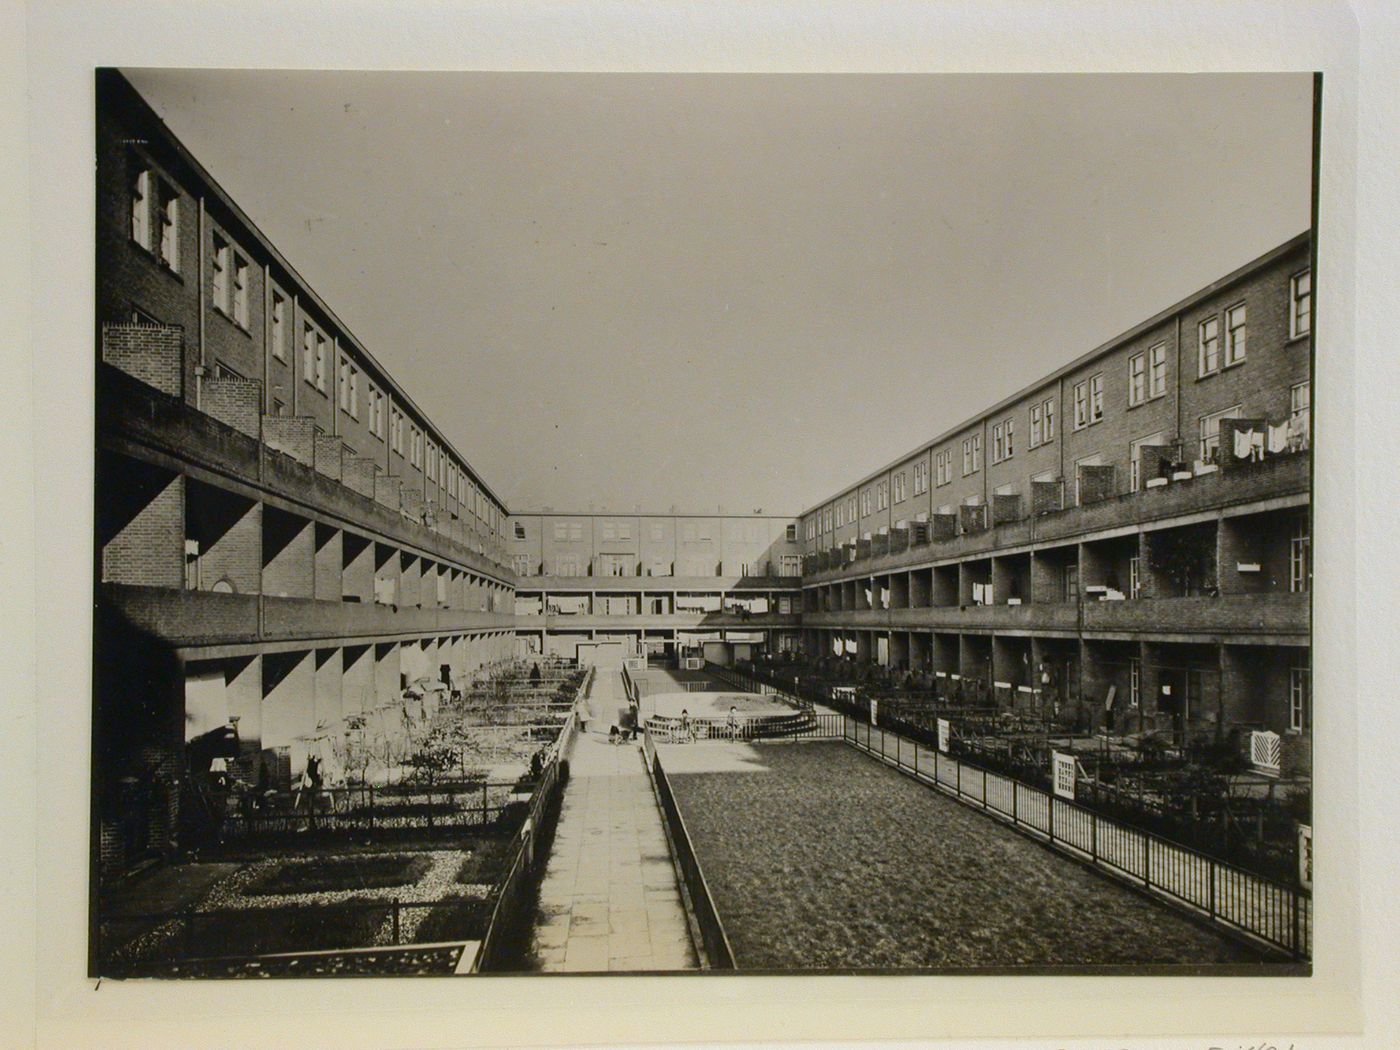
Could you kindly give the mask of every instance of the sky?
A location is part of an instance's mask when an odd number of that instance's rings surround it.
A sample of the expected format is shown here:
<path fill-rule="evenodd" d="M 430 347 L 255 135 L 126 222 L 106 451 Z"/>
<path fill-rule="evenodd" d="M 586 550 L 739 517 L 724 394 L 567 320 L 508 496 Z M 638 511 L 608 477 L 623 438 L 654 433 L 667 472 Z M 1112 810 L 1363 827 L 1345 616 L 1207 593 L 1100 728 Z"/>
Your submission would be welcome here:
<path fill-rule="evenodd" d="M 514 511 L 541 507 L 796 513 L 1309 227 L 1311 75 L 732 75 L 139 70 L 126 74 L 166 122 Z"/>

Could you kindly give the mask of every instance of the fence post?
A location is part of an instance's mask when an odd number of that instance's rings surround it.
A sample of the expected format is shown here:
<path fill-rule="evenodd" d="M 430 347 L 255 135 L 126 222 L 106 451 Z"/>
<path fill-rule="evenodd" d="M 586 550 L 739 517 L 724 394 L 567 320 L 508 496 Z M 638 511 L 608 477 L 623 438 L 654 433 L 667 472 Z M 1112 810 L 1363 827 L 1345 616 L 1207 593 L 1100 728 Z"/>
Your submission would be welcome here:
<path fill-rule="evenodd" d="M 1090 810 L 1091 826 L 1091 859 L 1097 867 L 1098 858 L 1097 854 L 1098 822 L 1097 813 Z"/>
<path fill-rule="evenodd" d="M 1142 832 L 1144 847 L 1144 885 L 1150 887 L 1151 883 L 1150 874 L 1150 844 L 1151 840 L 1149 834 L 1145 831 Z"/>
<path fill-rule="evenodd" d="M 1216 865 L 1213 859 L 1208 859 L 1209 894 L 1208 892 L 1209 904 L 1209 915 L 1213 921 L 1216 917 Z"/>
<path fill-rule="evenodd" d="M 1013 792 L 1013 803 L 1012 810 L 1013 826 L 1018 826 L 1019 822 L 1018 815 L 1018 781 L 1012 778 Z"/>
<path fill-rule="evenodd" d="M 1052 844 L 1055 842 L 1055 829 L 1054 816 L 1055 800 L 1052 788 L 1052 793 L 1047 796 L 1048 828 L 1049 837 Z"/>

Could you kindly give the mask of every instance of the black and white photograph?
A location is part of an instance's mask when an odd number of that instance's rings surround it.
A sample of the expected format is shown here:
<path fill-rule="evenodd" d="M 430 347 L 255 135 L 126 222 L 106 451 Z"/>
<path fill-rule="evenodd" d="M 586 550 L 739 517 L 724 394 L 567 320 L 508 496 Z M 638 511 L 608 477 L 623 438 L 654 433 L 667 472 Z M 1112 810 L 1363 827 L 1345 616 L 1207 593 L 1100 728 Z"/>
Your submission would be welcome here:
<path fill-rule="evenodd" d="M 1323 78 L 1314 74 L 853 76 L 548 74 L 102 68 L 95 71 L 96 447 L 91 976 L 181 978 L 526 974 L 965 973 L 1309 974 L 1313 935 L 1311 594 L 1313 370 L 1329 344 L 1315 307 L 1314 184 Z"/>
<path fill-rule="evenodd" d="M 0 1046 L 77 1050 L 290 1046 L 360 1050 L 489 1047 L 913 1047 L 930 1050 L 1358 1050 L 1394 1042 L 1396 639 L 1395 333 L 1398 12 L 1375 0 L 1009 0 L 652 0 L 246 0 L 238 5 L 26 0 L 0 15 L 6 62 L 0 185 L 9 234 L 0 261 L 0 349 L 11 441 L 0 443 L 5 678 L 0 789 Z"/>

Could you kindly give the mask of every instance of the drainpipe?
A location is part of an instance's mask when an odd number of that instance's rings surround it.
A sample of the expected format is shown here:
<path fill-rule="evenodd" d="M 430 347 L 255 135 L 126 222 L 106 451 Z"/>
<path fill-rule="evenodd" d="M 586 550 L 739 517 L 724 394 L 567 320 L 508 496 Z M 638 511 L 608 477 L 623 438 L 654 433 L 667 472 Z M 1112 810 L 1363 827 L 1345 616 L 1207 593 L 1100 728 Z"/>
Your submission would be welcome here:
<path fill-rule="evenodd" d="M 206 214 L 204 197 L 200 196 L 198 207 L 198 234 L 197 271 L 196 278 L 198 291 L 197 295 L 198 307 L 198 361 L 194 370 L 195 380 L 195 408 L 202 411 L 202 389 L 205 372 L 206 336 L 206 287 L 205 283 L 206 239 Z"/>

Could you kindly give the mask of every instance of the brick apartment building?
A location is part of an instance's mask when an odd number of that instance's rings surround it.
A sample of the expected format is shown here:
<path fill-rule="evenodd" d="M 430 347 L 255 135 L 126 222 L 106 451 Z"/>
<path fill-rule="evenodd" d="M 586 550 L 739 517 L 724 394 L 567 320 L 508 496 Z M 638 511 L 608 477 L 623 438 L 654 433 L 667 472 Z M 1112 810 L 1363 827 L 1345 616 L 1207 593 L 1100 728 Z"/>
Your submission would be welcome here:
<path fill-rule="evenodd" d="M 844 656 L 932 674 L 936 685 L 973 690 L 1007 708 L 1034 708 L 1062 701 L 1087 725 L 1187 733 L 1258 729 L 1281 734 L 1284 765 L 1307 769 L 1311 715 L 1309 649 L 1312 302 L 1310 236 L 1291 240 L 842 490 L 803 513 L 803 648 L 812 656 Z"/>
<path fill-rule="evenodd" d="M 457 675 L 513 653 L 514 583 L 504 555 L 505 504 L 117 72 L 101 71 L 97 83 L 97 588 L 95 785 L 103 866 L 120 868 L 143 855 L 166 850 L 178 831 L 186 742 L 236 726 L 240 772 L 251 780 L 267 769 L 282 784 L 300 772 L 309 754 L 328 751 L 346 716 L 362 715 L 400 697 L 406 682 Z"/>
<path fill-rule="evenodd" d="M 761 650 L 796 650 L 800 615 L 801 547 L 793 518 L 760 515 L 680 515 L 673 513 L 541 512 L 510 515 L 507 544 L 516 578 L 517 645 L 522 653 L 543 652 L 574 656 L 581 643 L 616 642 L 624 655 L 676 655 L 683 649 L 701 650 L 722 661 Z"/>
<path fill-rule="evenodd" d="M 239 771 L 251 781 L 265 765 L 284 784 L 351 719 L 398 702 L 409 682 L 455 676 L 515 654 L 672 654 L 696 647 L 722 661 L 769 649 L 847 655 L 958 681 L 979 679 L 1006 707 L 1042 704 L 1048 678 L 1093 725 L 1276 730 L 1294 769 L 1306 764 L 1309 721 L 1310 239 L 1300 236 L 795 518 L 758 514 L 508 512 L 505 503 L 117 72 L 100 72 L 97 95 L 97 379 L 95 833 L 105 871 L 166 850 L 176 837 L 188 746 L 236 729 Z"/>

